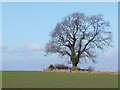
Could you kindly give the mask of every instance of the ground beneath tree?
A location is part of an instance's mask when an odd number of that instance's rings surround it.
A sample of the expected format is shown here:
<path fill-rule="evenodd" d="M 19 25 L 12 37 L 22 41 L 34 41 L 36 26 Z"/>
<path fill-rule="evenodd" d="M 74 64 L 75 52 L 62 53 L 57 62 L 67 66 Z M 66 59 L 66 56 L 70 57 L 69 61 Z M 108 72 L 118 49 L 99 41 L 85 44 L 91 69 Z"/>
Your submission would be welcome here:
<path fill-rule="evenodd" d="M 47 70 L 43 70 L 43 72 L 60 72 L 73 73 L 87 73 L 100 74 L 113 74 L 118 75 L 118 72 L 107 72 L 95 71 L 88 71 L 78 70 L 74 70 L 66 69 L 68 70 L 64 69 L 55 69 L 51 70 L 49 69 L 45 69 Z"/>

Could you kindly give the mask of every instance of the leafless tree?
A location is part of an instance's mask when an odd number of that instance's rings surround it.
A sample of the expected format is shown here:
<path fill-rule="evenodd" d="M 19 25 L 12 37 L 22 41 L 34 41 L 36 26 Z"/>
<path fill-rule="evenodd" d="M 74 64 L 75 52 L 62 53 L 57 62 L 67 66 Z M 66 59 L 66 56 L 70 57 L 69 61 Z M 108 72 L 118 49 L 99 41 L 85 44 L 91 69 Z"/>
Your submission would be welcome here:
<path fill-rule="evenodd" d="M 105 21 L 102 15 L 97 15 L 87 16 L 83 13 L 74 13 L 70 15 L 69 15 L 62 20 L 62 22 L 58 23 L 55 28 L 50 34 L 51 36 L 51 40 L 47 44 L 45 48 L 45 52 L 46 51 L 48 55 L 48 53 L 52 54 L 57 53 L 62 56 L 69 56 L 72 63 L 73 67 L 77 67 L 77 64 L 82 61 L 85 60 L 92 60 L 93 62 L 95 61 L 96 53 L 97 49 L 104 50 L 104 49 L 113 46 L 111 45 L 112 39 L 112 34 L 109 30 L 110 25 L 108 21 Z"/>

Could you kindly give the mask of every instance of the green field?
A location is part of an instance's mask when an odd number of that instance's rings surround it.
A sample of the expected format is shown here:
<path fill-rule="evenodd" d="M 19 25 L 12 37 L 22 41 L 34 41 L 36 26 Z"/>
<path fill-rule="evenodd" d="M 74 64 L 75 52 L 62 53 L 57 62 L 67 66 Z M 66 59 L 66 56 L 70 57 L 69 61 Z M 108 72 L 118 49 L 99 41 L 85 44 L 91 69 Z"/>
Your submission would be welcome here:
<path fill-rule="evenodd" d="M 2 82 L 3 88 L 117 88 L 118 86 L 118 75 L 110 74 L 100 74 L 84 73 L 74 73 L 52 72 L 48 72 L 32 71 L 4 71 L 3 73 Z"/>

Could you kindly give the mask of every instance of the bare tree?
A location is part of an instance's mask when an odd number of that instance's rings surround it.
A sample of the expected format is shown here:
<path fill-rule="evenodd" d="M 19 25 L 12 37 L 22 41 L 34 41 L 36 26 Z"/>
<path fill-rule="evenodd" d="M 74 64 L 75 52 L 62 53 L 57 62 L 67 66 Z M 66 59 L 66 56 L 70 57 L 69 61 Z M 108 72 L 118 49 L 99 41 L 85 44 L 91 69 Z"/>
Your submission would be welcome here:
<path fill-rule="evenodd" d="M 69 56 L 72 63 L 73 67 L 77 67 L 77 65 L 80 61 L 87 60 L 92 60 L 94 63 L 96 55 L 96 50 L 98 49 L 103 50 L 111 46 L 112 38 L 112 34 L 109 30 L 110 25 L 108 21 L 105 21 L 102 15 L 97 15 L 87 16 L 83 13 L 74 13 L 70 15 L 69 15 L 62 20 L 62 22 L 58 23 L 55 28 L 54 31 L 52 31 L 50 35 L 51 35 L 51 39 L 47 45 L 46 44 L 45 50 L 47 53 L 51 53 L 52 54 L 57 53 L 62 56 Z"/>

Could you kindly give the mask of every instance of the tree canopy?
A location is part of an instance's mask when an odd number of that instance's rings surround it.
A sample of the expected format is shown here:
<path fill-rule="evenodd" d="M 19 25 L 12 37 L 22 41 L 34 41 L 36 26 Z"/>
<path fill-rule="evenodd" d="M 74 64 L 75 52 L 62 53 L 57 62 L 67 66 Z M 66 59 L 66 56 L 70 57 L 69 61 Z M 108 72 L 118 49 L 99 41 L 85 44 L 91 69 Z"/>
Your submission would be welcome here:
<path fill-rule="evenodd" d="M 74 13 L 67 16 L 60 22 L 58 23 L 57 24 L 53 31 L 50 33 L 51 39 L 47 44 L 45 48 L 45 51 L 52 54 L 57 53 L 62 56 L 69 56 L 72 63 L 72 65 L 76 67 L 79 62 L 83 60 L 92 60 L 94 63 L 96 57 L 97 53 L 96 53 L 98 49 L 103 50 L 113 45 L 111 45 L 112 39 L 112 33 L 113 32 L 109 31 L 110 23 L 104 19 L 102 15 L 94 15 L 88 16 L 83 13 L 76 12 L 78 13 Z"/>

